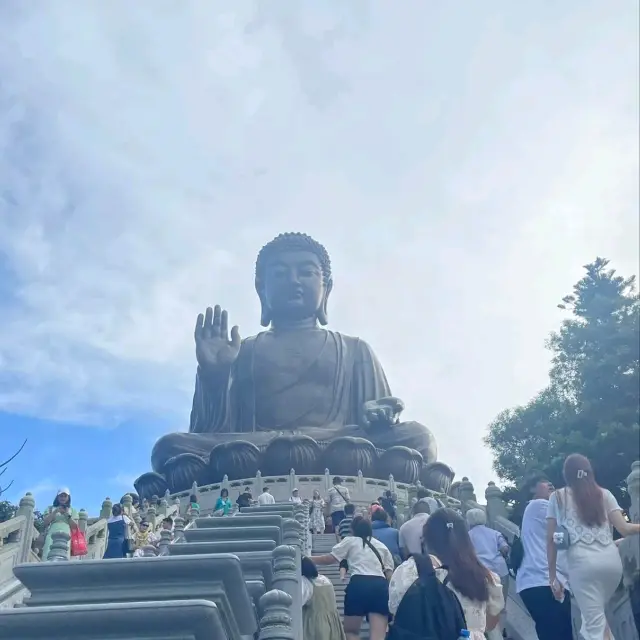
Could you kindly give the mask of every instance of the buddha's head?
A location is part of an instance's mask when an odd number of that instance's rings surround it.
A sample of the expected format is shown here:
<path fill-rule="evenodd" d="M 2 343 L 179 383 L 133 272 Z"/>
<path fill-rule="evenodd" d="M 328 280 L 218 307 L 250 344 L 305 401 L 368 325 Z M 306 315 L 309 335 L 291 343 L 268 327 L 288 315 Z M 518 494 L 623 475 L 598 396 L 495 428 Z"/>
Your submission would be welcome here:
<path fill-rule="evenodd" d="M 327 325 L 327 301 L 332 288 L 331 265 L 329 255 L 323 246 L 308 235 L 300 233 L 285 233 L 278 236 L 263 247 L 259 253 L 256 264 L 255 286 L 261 302 L 261 325 L 267 327 L 274 321 L 301 320 L 316 318 L 321 325 Z"/>

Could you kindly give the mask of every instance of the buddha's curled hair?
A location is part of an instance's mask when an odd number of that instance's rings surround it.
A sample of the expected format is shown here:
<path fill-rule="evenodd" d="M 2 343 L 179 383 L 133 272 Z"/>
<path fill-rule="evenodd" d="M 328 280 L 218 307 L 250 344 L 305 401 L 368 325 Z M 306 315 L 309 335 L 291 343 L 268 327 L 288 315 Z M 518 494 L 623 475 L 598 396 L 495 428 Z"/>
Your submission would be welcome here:
<path fill-rule="evenodd" d="M 260 251 L 257 258 L 255 271 L 256 287 L 259 291 L 264 275 L 264 271 L 267 261 L 272 257 L 284 251 L 309 251 L 313 253 L 318 257 L 322 270 L 324 283 L 327 285 L 331 278 L 331 263 L 329 255 L 324 246 L 307 234 L 296 232 L 287 232 L 279 235 L 264 246 Z"/>

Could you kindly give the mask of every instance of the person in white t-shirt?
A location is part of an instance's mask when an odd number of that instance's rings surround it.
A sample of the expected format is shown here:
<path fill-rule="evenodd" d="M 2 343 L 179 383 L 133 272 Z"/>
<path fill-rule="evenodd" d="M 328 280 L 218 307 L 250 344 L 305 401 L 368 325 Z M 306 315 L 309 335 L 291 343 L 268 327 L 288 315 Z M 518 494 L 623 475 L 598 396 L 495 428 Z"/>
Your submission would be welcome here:
<path fill-rule="evenodd" d="M 264 487 L 262 493 L 258 496 L 257 500 L 259 505 L 262 506 L 273 504 L 275 504 L 275 500 L 274 496 L 270 492 L 269 487 Z"/>
<path fill-rule="evenodd" d="M 360 636 L 360 629 L 363 617 L 368 616 L 370 627 L 370 640 L 384 640 L 387 631 L 389 611 L 389 581 L 394 569 L 394 561 L 391 553 L 384 544 L 372 537 L 371 523 L 361 516 L 356 516 L 352 522 L 352 536 L 345 538 L 334 546 L 330 554 L 312 557 L 313 563 L 320 565 L 337 564 L 346 559 L 351 577 L 345 591 L 344 610 L 344 624 L 347 640 L 358 640 Z"/>
<path fill-rule="evenodd" d="M 524 489 L 532 497 L 524 512 L 521 529 L 521 539 L 524 550 L 524 556 L 516 576 L 516 590 L 533 619 L 539 640 L 573 640 L 570 597 L 568 595 L 560 601 L 555 598 L 549 582 L 549 568 L 546 549 L 547 527 L 546 519 L 550 496 L 554 491 L 553 484 L 541 472 L 533 472 L 526 481 Z M 567 588 L 566 569 L 563 569 L 565 562 L 564 552 L 559 553 L 557 579 Z"/>
<path fill-rule="evenodd" d="M 339 541 L 338 527 L 340 523 L 345 517 L 344 509 L 347 503 L 350 503 L 350 495 L 348 489 L 342 485 L 342 478 L 335 476 L 332 482 L 333 486 L 329 489 L 327 497 L 332 525 L 336 536 L 336 540 Z"/>
<path fill-rule="evenodd" d="M 558 600 L 564 596 L 564 586 L 557 580 L 556 570 L 558 550 L 556 536 L 562 541 L 565 536 L 569 538 L 566 552 L 568 575 L 572 592 L 581 612 L 582 622 L 580 633 L 582 640 L 608 640 L 612 638 L 605 616 L 605 607 L 620 584 L 623 569 L 620 554 L 613 540 L 612 526 L 616 528 L 623 537 L 640 533 L 640 525 L 626 522 L 621 509 L 612 493 L 597 484 L 591 464 L 585 456 L 573 453 L 565 460 L 563 474 L 567 487 L 556 491 L 550 498 L 547 516 L 547 548 L 550 584 Z"/>

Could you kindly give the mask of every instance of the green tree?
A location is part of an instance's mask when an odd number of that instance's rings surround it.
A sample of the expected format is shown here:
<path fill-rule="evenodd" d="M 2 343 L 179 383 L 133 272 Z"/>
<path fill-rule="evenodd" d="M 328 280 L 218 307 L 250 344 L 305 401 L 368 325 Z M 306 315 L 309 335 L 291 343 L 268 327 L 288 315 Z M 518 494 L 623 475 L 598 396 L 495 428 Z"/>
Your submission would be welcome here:
<path fill-rule="evenodd" d="M 495 470 L 501 477 L 517 486 L 530 469 L 545 470 L 554 482 L 562 484 L 562 464 L 568 454 L 578 452 L 590 457 L 600 484 L 612 490 L 620 500 L 627 502 L 622 486 L 633 461 L 640 458 L 640 322 L 640 299 L 635 288 L 635 277 L 624 278 L 608 267 L 609 260 L 599 258 L 585 267 L 586 275 L 573 287 L 573 293 L 565 297 L 559 307 L 571 314 L 551 336 L 547 345 L 552 354 L 549 386 L 526 405 L 502 411 L 491 424 L 485 442 L 493 450 Z"/>
<path fill-rule="evenodd" d="M 0 501 L 0 523 L 10 520 L 14 517 L 17 510 L 17 507 L 8 501 Z"/>

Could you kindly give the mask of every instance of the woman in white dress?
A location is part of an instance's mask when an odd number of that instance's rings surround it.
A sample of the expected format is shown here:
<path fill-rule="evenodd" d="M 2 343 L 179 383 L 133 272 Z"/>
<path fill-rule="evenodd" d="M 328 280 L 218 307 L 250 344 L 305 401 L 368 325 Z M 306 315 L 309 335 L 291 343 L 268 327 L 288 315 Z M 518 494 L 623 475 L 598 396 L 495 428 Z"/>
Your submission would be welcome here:
<path fill-rule="evenodd" d="M 318 490 L 313 490 L 313 496 L 310 507 L 310 528 L 314 533 L 319 534 L 324 533 L 325 527 L 325 520 L 324 513 L 325 503 Z"/>
<path fill-rule="evenodd" d="M 572 454 L 565 460 L 563 473 L 567 488 L 558 490 L 550 497 L 547 518 L 547 550 L 550 584 L 555 596 L 559 600 L 565 596 L 563 587 L 557 579 L 556 565 L 558 548 L 566 548 L 567 565 L 570 588 L 580 609 L 582 618 L 581 637 L 585 640 L 613 640 L 605 618 L 605 607 L 619 585 L 622 575 L 622 565 L 620 556 L 612 535 L 612 525 L 624 536 L 640 533 L 640 525 L 628 523 L 624 518 L 620 507 L 611 492 L 600 487 L 596 482 L 593 470 L 588 459 L 580 454 Z"/>
<path fill-rule="evenodd" d="M 466 524 L 462 517 L 450 509 L 438 509 L 429 517 L 423 528 L 423 545 L 426 551 L 430 552 L 433 566 L 436 570 L 436 576 L 455 593 L 462 607 L 471 640 L 484 640 L 486 631 L 493 629 L 499 622 L 500 613 L 505 606 L 500 577 L 483 566 L 477 556 L 467 530 Z M 418 578 L 418 572 L 414 559 L 410 558 L 396 569 L 391 579 L 389 587 L 389 609 L 391 614 L 395 614 L 403 597 Z"/>

